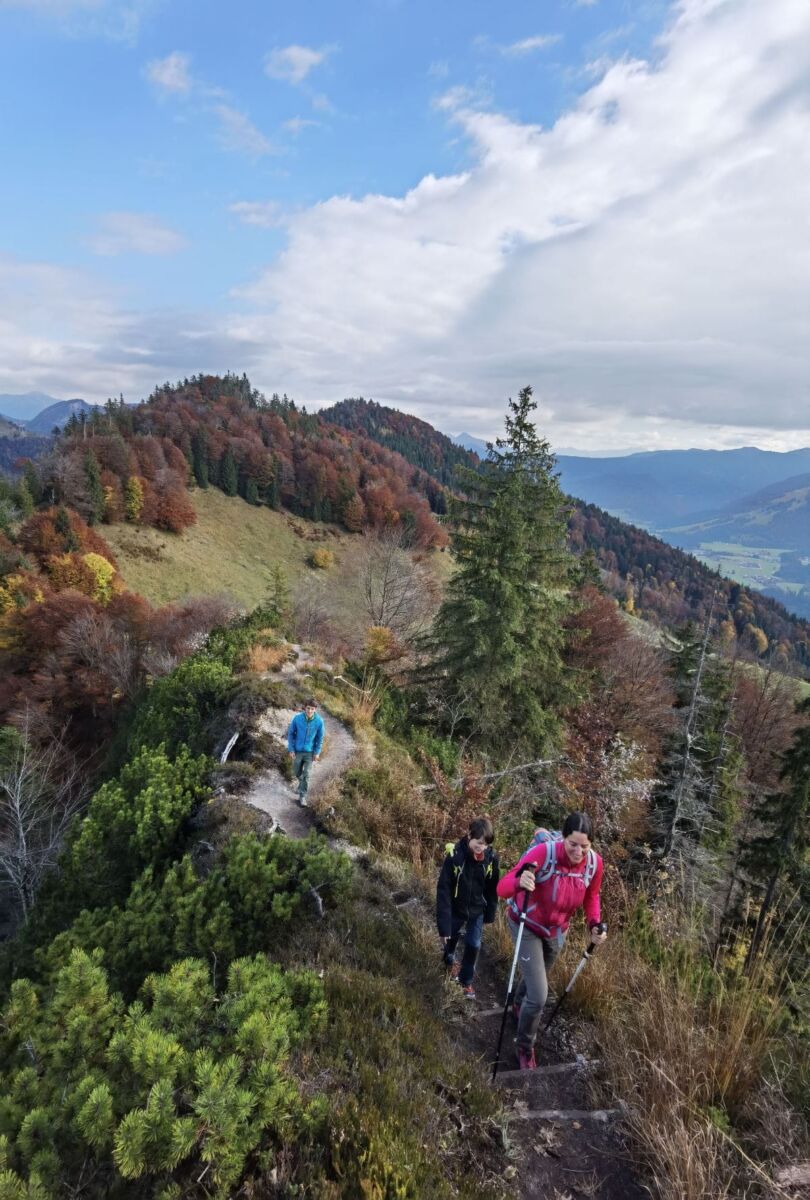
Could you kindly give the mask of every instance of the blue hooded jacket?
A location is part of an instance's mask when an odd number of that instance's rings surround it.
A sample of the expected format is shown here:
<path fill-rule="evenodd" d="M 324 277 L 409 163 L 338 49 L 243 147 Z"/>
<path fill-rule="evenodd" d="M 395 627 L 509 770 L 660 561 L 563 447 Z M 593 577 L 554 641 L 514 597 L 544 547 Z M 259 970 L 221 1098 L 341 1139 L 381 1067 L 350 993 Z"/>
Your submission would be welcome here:
<path fill-rule="evenodd" d="M 305 713 L 300 712 L 292 720 L 288 729 L 287 744 L 289 752 L 311 752 L 314 756 L 320 753 L 323 741 L 324 731 L 324 723 L 319 714 L 315 713 L 311 720 L 307 720 Z"/>

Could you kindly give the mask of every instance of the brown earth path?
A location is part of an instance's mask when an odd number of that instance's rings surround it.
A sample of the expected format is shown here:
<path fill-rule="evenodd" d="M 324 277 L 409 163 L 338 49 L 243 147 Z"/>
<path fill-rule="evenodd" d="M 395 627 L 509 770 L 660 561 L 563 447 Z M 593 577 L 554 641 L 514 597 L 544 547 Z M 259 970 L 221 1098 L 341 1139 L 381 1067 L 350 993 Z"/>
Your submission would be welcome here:
<path fill-rule="evenodd" d="M 297 795 L 297 786 L 285 778 L 279 770 L 273 768 L 258 773 L 243 798 L 246 803 L 264 812 L 272 821 L 271 832 L 282 832 L 292 837 L 303 838 L 315 827 L 316 821 L 311 809 L 300 806 Z M 320 761 L 312 766 L 309 788 L 309 799 L 314 799 L 330 780 L 343 773 L 353 756 L 356 746 L 355 740 L 345 725 L 326 712 L 320 711 L 324 724 L 324 741 Z M 273 735 L 285 746 L 287 728 L 297 710 L 274 708 L 268 710 L 257 724 L 259 732 Z M 290 680 L 293 676 L 306 677 L 306 669 L 313 661 L 311 654 L 299 645 L 292 645 L 291 650 L 294 657 L 277 672 L 268 673 L 262 677 L 271 680 Z"/>
<path fill-rule="evenodd" d="M 649 1200 L 650 1192 L 639 1184 L 621 1135 L 621 1111 L 599 1096 L 597 1084 L 599 1070 L 598 1048 L 591 1029 L 561 1013 L 537 1046 L 538 1071 L 518 1072 L 515 1046 L 516 1022 L 510 1014 L 507 1020 L 496 1085 L 503 1096 L 509 1140 L 517 1163 L 516 1192 L 522 1200 L 577 1200 L 595 1196 L 602 1200 Z M 489 1079 L 491 1075 L 507 982 L 505 977 L 483 950 L 476 978 L 476 1001 L 466 1002 L 469 1012 L 452 1005 L 454 1030 L 460 1052 L 476 1056 Z M 554 1002 L 552 996 L 545 1013 L 549 1015 Z M 585 1048 L 586 1053 L 577 1053 L 577 1046 Z"/>
<path fill-rule="evenodd" d="M 538 1046 L 539 1071 L 517 1072 L 514 1018 L 508 1017 L 496 1086 L 502 1097 L 506 1144 L 514 1167 L 514 1191 L 519 1200 L 649 1200 L 650 1192 L 638 1182 L 621 1136 L 621 1112 L 597 1098 L 598 1050 L 591 1027 L 562 1014 Z M 476 977 L 476 1001 L 463 1001 L 454 983 L 437 981 L 436 1007 L 443 1012 L 459 1054 L 476 1058 L 487 1079 L 491 1074 L 507 980 L 483 948 Z M 302 838 L 318 825 L 312 809 L 299 807 L 295 787 L 275 768 L 258 773 L 243 800 L 272 818 L 271 832 Z M 328 713 L 321 712 L 326 726 L 322 762 L 313 765 L 310 786 L 311 798 L 347 768 L 356 748 L 355 740 L 347 728 Z M 260 730 L 283 739 L 294 710 L 269 709 L 259 721 Z M 415 897 L 397 905 L 409 921 L 433 927 L 433 914 Z M 269 678 L 281 679 L 304 674 L 312 658 L 296 645 L 296 658 Z M 587 1046 L 587 1054 L 575 1052 L 576 1045 Z"/>

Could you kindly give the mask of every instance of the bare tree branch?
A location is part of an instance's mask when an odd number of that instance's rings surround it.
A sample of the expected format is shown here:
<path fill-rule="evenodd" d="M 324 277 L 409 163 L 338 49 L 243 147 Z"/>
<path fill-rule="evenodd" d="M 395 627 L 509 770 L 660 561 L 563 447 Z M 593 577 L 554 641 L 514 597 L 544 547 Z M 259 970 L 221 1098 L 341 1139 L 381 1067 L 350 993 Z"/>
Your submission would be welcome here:
<path fill-rule="evenodd" d="M 60 741 L 52 741 L 44 747 L 37 746 L 33 739 L 27 712 L 21 728 L 18 747 L 11 760 L 0 773 L 0 886 L 10 893 L 17 916 L 25 920 L 29 916 L 38 890 L 46 874 L 54 868 L 70 822 L 83 803 L 86 794 L 77 764 Z"/>

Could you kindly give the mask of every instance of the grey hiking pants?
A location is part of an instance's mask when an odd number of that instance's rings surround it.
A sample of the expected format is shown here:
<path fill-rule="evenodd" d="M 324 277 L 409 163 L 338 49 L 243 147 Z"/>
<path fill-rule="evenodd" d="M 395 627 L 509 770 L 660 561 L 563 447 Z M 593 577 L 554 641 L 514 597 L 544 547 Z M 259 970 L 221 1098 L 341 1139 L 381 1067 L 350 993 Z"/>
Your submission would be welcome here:
<path fill-rule="evenodd" d="M 307 794 L 309 785 L 309 778 L 313 760 L 313 752 L 300 751 L 302 752 L 296 752 L 293 765 L 293 775 L 298 781 L 298 794 L 301 799 L 305 798 Z"/>
<path fill-rule="evenodd" d="M 565 934 L 559 934 L 555 939 L 543 939 L 524 927 L 518 958 L 521 975 L 521 979 L 514 1001 L 520 1006 L 517 1041 L 519 1047 L 528 1051 L 533 1047 L 548 994 L 547 974 L 565 944 Z M 508 927 L 514 943 L 517 937 L 518 925 L 508 919 Z"/>

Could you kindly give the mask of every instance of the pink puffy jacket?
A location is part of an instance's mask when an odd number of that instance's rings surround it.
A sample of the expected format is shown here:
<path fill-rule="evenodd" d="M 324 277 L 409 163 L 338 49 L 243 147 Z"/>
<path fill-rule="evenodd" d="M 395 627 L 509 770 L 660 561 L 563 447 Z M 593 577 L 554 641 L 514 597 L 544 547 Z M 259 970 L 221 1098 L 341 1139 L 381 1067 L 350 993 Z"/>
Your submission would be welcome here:
<path fill-rule="evenodd" d="M 589 929 L 600 922 L 600 894 L 603 872 L 602 858 L 596 853 L 596 869 L 589 885 L 585 885 L 587 855 L 578 865 L 571 865 L 563 841 L 547 841 L 532 847 L 519 861 L 515 868 L 502 876 L 497 887 L 497 895 L 509 901 L 509 918 L 517 924 L 523 906 L 525 891 L 517 886 L 520 875 L 526 867 L 539 872 L 546 864 L 550 853 L 556 857 L 552 876 L 538 885 L 528 901 L 526 927 L 541 938 L 552 938 L 567 931 L 571 917 L 579 907 L 583 907 Z"/>

